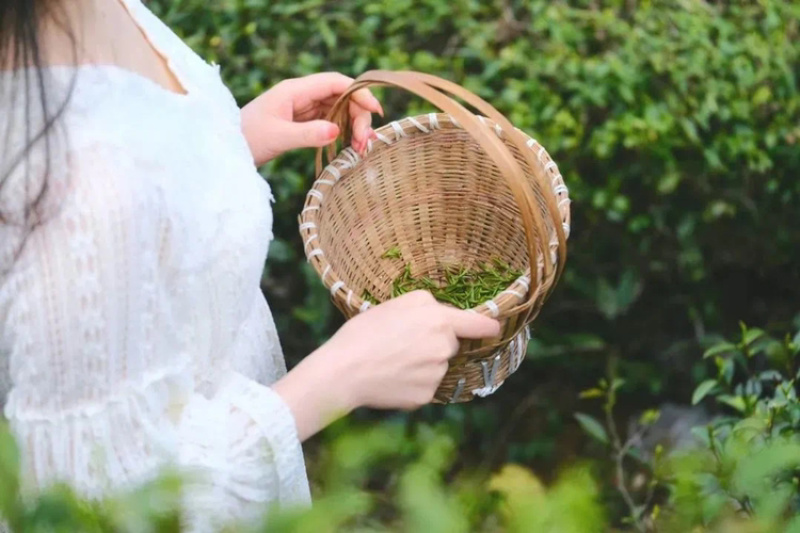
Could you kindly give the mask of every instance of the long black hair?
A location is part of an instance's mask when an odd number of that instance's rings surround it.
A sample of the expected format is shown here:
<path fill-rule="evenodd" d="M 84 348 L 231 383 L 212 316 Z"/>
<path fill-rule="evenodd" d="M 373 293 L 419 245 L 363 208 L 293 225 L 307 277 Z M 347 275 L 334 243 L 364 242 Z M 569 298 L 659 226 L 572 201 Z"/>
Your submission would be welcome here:
<path fill-rule="evenodd" d="M 5 81 L 0 86 L 0 104 L 8 107 L 0 118 L 0 138 L 0 199 L 12 175 L 24 171 L 26 205 L 0 207 L 0 224 L 23 224 L 26 230 L 31 230 L 43 220 L 39 207 L 47 192 L 51 165 L 51 153 L 54 129 L 66 109 L 73 85 L 55 101 L 51 98 L 42 33 L 45 22 L 67 35 L 72 46 L 73 57 L 77 58 L 75 42 L 64 7 L 58 0 L 0 0 L 0 69 Z M 44 165 L 36 165 L 38 175 L 33 175 L 32 166 L 25 163 L 34 149 L 45 156 Z M 14 142 L 22 137 L 23 143 Z"/>

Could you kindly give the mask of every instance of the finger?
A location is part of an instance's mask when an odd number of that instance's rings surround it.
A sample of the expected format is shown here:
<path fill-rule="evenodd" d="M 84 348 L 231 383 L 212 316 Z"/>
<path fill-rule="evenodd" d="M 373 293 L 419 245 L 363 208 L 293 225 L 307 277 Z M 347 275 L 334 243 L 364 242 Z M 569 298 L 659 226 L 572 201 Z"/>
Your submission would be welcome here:
<path fill-rule="evenodd" d="M 324 99 L 319 102 L 320 106 L 324 107 L 328 109 L 332 108 L 337 101 L 338 103 L 339 97 L 340 96 L 332 96 Z"/>
<path fill-rule="evenodd" d="M 304 101 L 321 102 L 334 98 L 338 99 L 354 82 L 353 78 L 337 73 L 321 73 L 290 80 L 288 88 L 297 94 L 301 94 Z M 360 106 L 369 111 L 383 115 L 383 110 L 381 104 L 368 89 L 361 89 L 352 95 L 352 100 Z"/>
<path fill-rule="evenodd" d="M 363 152 L 370 137 L 371 125 L 371 113 L 363 111 L 354 117 L 352 126 L 353 136 L 353 145 L 359 152 Z"/>
<path fill-rule="evenodd" d="M 316 105 L 320 108 L 329 111 L 339 100 L 339 96 L 333 96 L 316 102 Z M 354 102 L 350 102 L 351 106 L 354 105 L 359 105 Z"/>
<path fill-rule="evenodd" d="M 384 114 L 383 108 L 377 98 L 367 89 L 362 89 L 353 93 L 351 98 L 353 103 L 370 112 L 379 114 L 382 118 Z"/>
<path fill-rule="evenodd" d="M 320 74 L 313 74 L 294 80 L 295 83 L 302 84 L 304 89 L 304 96 L 316 102 L 332 99 L 337 99 L 348 90 L 355 80 L 337 72 L 325 72 Z M 352 101 L 370 112 L 383 116 L 383 107 L 368 88 L 355 91 L 351 96 Z"/>
<path fill-rule="evenodd" d="M 333 107 L 339 99 L 339 98 L 335 96 L 314 103 L 314 109 L 318 116 L 327 117 Z"/>
<path fill-rule="evenodd" d="M 310 102 L 319 102 L 331 99 L 338 99 L 354 82 L 353 78 L 333 72 L 308 75 L 300 78 L 283 81 L 276 89 L 288 92 L 297 96 L 294 101 L 296 108 L 304 106 Z M 353 100 L 368 111 L 377 113 L 383 116 L 383 110 L 380 103 L 369 90 L 363 89 L 353 94 Z"/>
<path fill-rule="evenodd" d="M 388 302 L 393 302 L 398 306 L 408 306 L 414 308 L 424 305 L 434 304 L 436 301 L 433 296 L 429 291 L 419 290 L 414 290 L 392 299 Z"/>
<path fill-rule="evenodd" d="M 299 96 L 305 101 L 319 102 L 331 98 L 336 98 L 346 91 L 349 86 L 355 81 L 351 78 L 339 73 L 328 72 L 324 73 L 313 74 L 299 78 L 292 79 L 285 82 L 286 89 Z"/>
<path fill-rule="evenodd" d="M 498 337 L 502 331 L 498 321 L 482 315 L 468 311 L 442 306 L 447 319 L 453 329 L 456 336 L 463 339 L 479 339 Z"/>
<path fill-rule="evenodd" d="M 279 135 L 275 135 L 275 149 L 282 153 L 291 150 L 301 148 L 323 147 L 333 142 L 339 134 L 339 129 L 335 124 L 322 120 L 314 120 L 306 122 L 281 122 L 279 125 Z"/>
<path fill-rule="evenodd" d="M 336 98 L 330 98 L 315 103 L 315 111 L 317 114 L 317 118 L 328 118 L 331 110 L 338 99 Z"/>
<path fill-rule="evenodd" d="M 326 108 L 318 103 L 312 102 L 301 108 L 295 108 L 293 112 L 293 120 L 297 122 L 304 122 L 312 120 L 323 119 L 327 117 L 330 108 Z"/>
<path fill-rule="evenodd" d="M 383 108 L 377 99 L 369 93 L 366 89 L 363 89 L 355 93 L 354 99 L 350 101 L 350 111 L 352 115 L 363 110 L 372 113 L 377 113 L 383 117 Z M 336 95 L 316 102 L 317 107 L 327 113 L 338 101 L 340 96 Z M 364 98 L 364 91 L 367 91 L 367 96 Z"/>
<path fill-rule="evenodd" d="M 446 348 L 446 352 L 448 355 L 448 359 L 457 354 L 460 347 L 460 343 L 457 336 L 448 336 L 445 342 L 447 343 Z"/>

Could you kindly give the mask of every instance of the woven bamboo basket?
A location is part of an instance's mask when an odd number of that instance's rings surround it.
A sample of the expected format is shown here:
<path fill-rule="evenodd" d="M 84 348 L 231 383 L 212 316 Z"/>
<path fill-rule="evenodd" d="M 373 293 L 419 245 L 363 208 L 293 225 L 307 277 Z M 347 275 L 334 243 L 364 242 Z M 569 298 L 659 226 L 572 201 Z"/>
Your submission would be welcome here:
<path fill-rule="evenodd" d="M 378 140 L 370 143 L 363 159 L 349 146 L 338 153 L 335 144 L 317 153 L 317 178 L 308 194 L 299 220 L 306 256 L 332 295 L 333 302 L 348 319 L 372 306 L 360 296 L 367 290 L 381 301 L 391 297 L 392 283 L 409 263 L 413 274 L 441 280 L 447 269 L 454 266 L 470 268 L 498 257 L 525 274 L 495 298 L 471 310 L 500 320 L 503 332 L 497 339 L 463 340 L 434 398 L 437 403 L 464 402 L 493 393 L 522 363 L 530 338 L 529 327 L 557 282 L 565 263 L 570 216 L 568 192 L 557 167 L 542 145 L 515 128 L 489 104 L 455 84 L 430 75 L 413 72 L 371 71 L 361 75 L 333 107 L 328 118 L 339 125 L 346 141 L 350 138 L 348 104 L 352 92 L 368 87 L 387 86 L 406 90 L 428 101 L 443 111 L 396 121 L 376 130 Z M 387 250 L 399 247 L 403 261 L 381 259 Z M 451 97 L 455 96 L 484 115 L 475 115 Z"/>

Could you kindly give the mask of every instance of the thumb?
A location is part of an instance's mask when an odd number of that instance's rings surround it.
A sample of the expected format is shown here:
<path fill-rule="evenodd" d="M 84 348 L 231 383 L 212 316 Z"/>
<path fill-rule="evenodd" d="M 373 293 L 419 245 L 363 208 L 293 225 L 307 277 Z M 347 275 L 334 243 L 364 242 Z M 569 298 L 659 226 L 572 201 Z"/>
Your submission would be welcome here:
<path fill-rule="evenodd" d="M 494 319 L 475 313 L 469 311 L 465 311 L 449 307 L 446 307 L 446 311 L 448 320 L 453 328 L 455 334 L 458 338 L 471 339 L 479 339 L 496 337 L 500 335 L 501 331 L 500 323 Z"/>
<path fill-rule="evenodd" d="M 288 121 L 279 123 L 276 129 L 274 142 L 275 150 L 279 152 L 284 152 L 300 148 L 312 148 L 323 147 L 329 144 L 335 140 L 339 134 L 339 128 L 334 124 L 330 122 L 322 120 L 314 120 L 306 122 L 292 122 Z"/>

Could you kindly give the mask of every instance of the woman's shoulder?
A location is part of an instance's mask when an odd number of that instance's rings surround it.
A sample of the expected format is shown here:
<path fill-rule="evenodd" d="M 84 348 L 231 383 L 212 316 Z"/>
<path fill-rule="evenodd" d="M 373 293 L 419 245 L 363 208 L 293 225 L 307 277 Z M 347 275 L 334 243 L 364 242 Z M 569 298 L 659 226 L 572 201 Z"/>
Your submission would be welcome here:
<path fill-rule="evenodd" d="M 62 130 L 69 139 L 69 145 L 74 149 L 98 143 L 130 145 L 134 139 L 139 139 L 133 146 L 144 142 L 147 146 L 157 143 L 160 136 L 154 133 L 176 131 L 184 126 L 191 113 L 181 95 L 167 91 L 145 77 L 112 65 L 84 65 L 80 66 L 50 66 L 39 69 L 29 68 L 0 72 L 0 115 L 7 119 L 0 132 L 5 155 L 31 143 L 41 132 Z"/>

